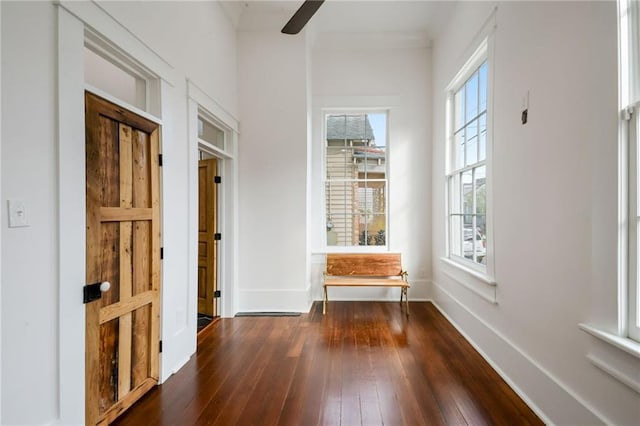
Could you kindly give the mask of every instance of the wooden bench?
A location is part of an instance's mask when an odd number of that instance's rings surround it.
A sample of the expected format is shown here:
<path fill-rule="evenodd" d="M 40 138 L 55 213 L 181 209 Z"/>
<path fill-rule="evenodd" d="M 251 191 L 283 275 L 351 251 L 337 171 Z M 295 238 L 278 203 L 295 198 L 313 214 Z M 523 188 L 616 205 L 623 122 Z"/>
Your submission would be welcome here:
<path fill-rule="evenodd" d="M 386 253 L 350 254 L 330 253 L 326 255 L 326 269 L 324 273 L 323 292 L 324 290 L 323 314 L 326 314 L 328 299 L 327 288 L 331 286 L 338 287 L 357 286 L 380 287 L 397 287 L 401 288 L 400 304 L 405 299 L 407 315 L 408 313 L 408 304 L 407 291 L 410 286 L 408 280 L 408 273 L 401 268 L 401 254 Z"/>

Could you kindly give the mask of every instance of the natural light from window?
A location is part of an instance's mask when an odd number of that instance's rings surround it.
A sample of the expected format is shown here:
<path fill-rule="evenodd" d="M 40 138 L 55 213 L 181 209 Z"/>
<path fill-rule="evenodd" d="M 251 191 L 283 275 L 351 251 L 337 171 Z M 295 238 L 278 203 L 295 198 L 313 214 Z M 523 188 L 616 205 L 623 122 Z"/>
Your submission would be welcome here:
<path fill-rule="evenodd" d="M 325 162 L 326 246 L 387 246 L 387 210 L 388 185 L 387 178 L 387 112 L 373 112 L 371 113 L 351 113 L 329 114 L 325 115 Z"/>
<path fill-rule="evenodd" d="M 451 170 L 448 176 L 449 210 L 449 237 L 450 257 L 462 259 L 477 265 L 486 265 L 487 229 L 487 208 L 486 204 L 487 194 L 486 182 L 487 174 L 487 63 L 486 61 L 473 71 L 469 78 L 453 91 L 453 120 L 450 124 L 453 136 L 450 147 Z"/>

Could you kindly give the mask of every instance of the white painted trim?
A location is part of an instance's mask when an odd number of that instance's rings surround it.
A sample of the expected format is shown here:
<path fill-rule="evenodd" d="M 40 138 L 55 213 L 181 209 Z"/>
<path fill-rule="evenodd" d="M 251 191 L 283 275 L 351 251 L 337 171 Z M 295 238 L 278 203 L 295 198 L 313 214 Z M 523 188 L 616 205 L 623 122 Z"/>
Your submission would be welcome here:
<path fill-rule="evenodd" d="M 65 60 L 58 60 L 58 162 L 57 169 L 58 179 L 58 260 L 59 264 L 58 339 L 59 364 L 58 379 L 59 415 L 61 424 L 84 424 L 85 393 L 85 307 L 82 302 L 82 288 L 85 283 L 85 250 L 86 244 L 85 221 L 85 136 L 84 103 L 84 24 L 63 8 L 58 8 L 58 46 L 57 57 Z"/>
<path fill-rule="evenodd" d="M 162 102 L 166 103 L 159 94 L 177 81 L 175 70 L 94 2 L 66 2 L 58 3 L 58 152 L 58 195 L 59 279 L 59 338 L 58 348 L 59 354 L 59 411 L 61 424 L 84 424 L 85 357 L 85 308 L 82 302 L 80 290 L 85 283 L 85 196 L 84 53 L 87 29 L 110 46 L 119 50 L 121 55 L 161 78 L 157 83 L 158 98 L 157 115 L 162 118 Z M 160 384 L 168 377 L 164 369 L 169 367 L 164 364 L 165 355 L 160 356 Z M 167 309 L 162 300 L 162 316 Z M 157 122 L 159 118 L 155 117 L 151 120 Z"/>
<path fill-rule="evenodd" d="M 484 162 L 476 162 L 473 166 L 484 165 L 486 169 L 486 236 L 487 234 L 485 261 L 486 265 L 475 265 L 468 268 L 477 268 L 477 273 L 469 272 L 483 281 L 495 281 L 494 240 L 493 201 L 493 146 L 494 110 L 494 60 L 496 21 L 497 6 L 495 7 L 467 49 L 469 53 L 464 56 L 466 59 L 455 76 L 446 88 L 446 98 L 445 113 L 446 117 L 445 136 L 446 143 L 445 154 L 445 186 L 444 190 L 445 220 L 445 252 L 451 256 L 450 215 L 451 196 L 449 185 L 449 178 L 460 173 L 462 169 L 456 169 L 452 163 L 452 147 L 454 143 L 454 101 L 455 93 L 478 68 L 486 61 L 487 65 L 487 97 L 486 120 L 487 129 L 486 140 L 486 157 Z M 468 269 L 459 262 L 457 266 L 461 269 Z M 495 291 L 491 302 L 495 303 Z M 455 260 L 447 258 L 452 264 Z"/>
<path fill-rule="evenodd" d="M 578 325 L 580 329 L 597 338 L 637 358 L 640 358 L 640 343 L 628 338 L 618 336 L 600 329 L 592 325 L 582 323 Z"/>
<path fill-rule="evenodd" d="M 448 92 L 453 92 L 457 91 L 476 70 L 487 60 L 489 49 L 488 37 L 485 37 L 484 40 L 478 41 L 476 49 L 465 63 L 447 86 L 445 90 Z"/>
<path fill-rule="evenodd" d="M 197 316 L 197 250 L 198 234 L 197 230 L 198 216 L 198 152 L 203 145 L 219 159 L 218 173 L 223 179 L 218 195 L 221 208 L 218 213 L 220 231 L 223 235 L 219 248 L 219 287 L 222 294 L 220 312 L 220 317 L 233 317 L 237 311 L 238 301 L 237 265 L 238 253 L 237 246 L 238 226 L 237 161 L 238 122 L 208 95 L 187 79 L 187 101 L 189 152 L 188 176 L 189 186 L 189 233 L 188 237 L 189 251 L 188 257 L 189 267 L 188 285 L 189 289 L 189 318 L 195 328 Z M 225 133 L 225 150 L 221 150 L 198 138 L 198 116 L 202 114 Z"/>
<path fill-rule="evenodd" d="M 211 143 L 197 137 L 199 149 L 207 152 L 219 158 L 224 159 L 233 159 L 232 154 L 227 153 Z"/>
<path fill-rule="evenodd" d="M 326 194 L 326 189 L 329 182 L 326 169 L 327 165 L 326 156 L 327 149 L 326 140 L 327 116 L 334 114 L 385 114 L 386 121 L 385 148 L 385 179 L 371 179 L 371 181 L 383 182 L 386 195 L 385 210 L 385 245 L 361 246 L 357 245 L 345 246 L 329 246 L 327 243 L 327 236 L 326 232 L 322 232 L 322 239 L 324 250 L 328 252 L 333 250 L 338 253 L 356 253 L 360 252 L 369 253 L 383 253 L 389 251 L 391 236 L 394 234 L 391 228 L 390 213 L 390 207 L 392 203 L 390 171 L 391 144 L 389 135 L 390 131 L 390 119 L 391 109 L 374 105 L 366 107 L 359 106 L 353 107 L 349 104 L 343 104 L 336 108 L 320 108 L 321 119 L 320 156 L 319 160 L 320 164 L 320 173 L 322 177 L 320 180 L 320 192 L 323 222 L 326 226 L 327 211 Z M 357 182 L 357 179 L 332 179 L 331 182 Z M 311 182 L 311 187 L 313 187 L 313 182 Z M 310 162 L 314 161 L 312 157 Z"/>
<path fill-rule="evenodd" d="M 175 87 L 180 80 L 178 73 L 170 63 L 128 29 L 121 24 L 95 1 L 72 1 L 62 0 L 59 5 L 84 23 L 95 32 L 108 39 L 110 43 L 122 50 L 129 58 L 135 58 L 138 63 L 142 64 L 154 74 Z"/>
<path fill-rule="evenodd" d="M 612 424 L 595 408 L 572 390 L 503 334 L 472 311 L 435 281 L 432 288 L 447 300 L 438 300 L 437 295 L 432 301 L 436 307 L 507 383 L 546 424 Z M 565 418 L 572 413 L 581 415 L 582 421 Z M 532 398 L 543 400 L 541 405 L 536 404 Z M 556 407 L 546 404 L 551 400 Z M 501 364 L 492 358 L 502 359 Z"/>
<path fill-rule="evenodd" d="M 228 111 L 219 103 L 189 79 L 187 79 L 187 96 L 195 101 L 215 118 L 235 132 L 239 134 L 239 121 L 232 113 Z"/>
<path fill-rule="evenodd" d="M 484 300 L 492 304 L 497 305 L 497 285 L 494 281 L 487 280 L 485 276 L 480 274 L 473 270 L 466 268 L 459 264 L 441 256 L 440 260 L 447 264 L 464 273 L 466 277 L 472 279 L 463 279 L 457 276 L 453 272 L 455 271 L 447 271 L 444 267 L 441 272 L 456 283 L 462 286 Z"/>
<path fill-rule="evenodd" d="M 628 123 L 621 119 L 618 122 L 618 152 L 617 165 L 618 179 L 617 216 L 618 220 L 617 257 L 617 317 L 618 335 L 628 334 L 628 313 L 629 267 L 629 209 L 630 203 L 629 183 L 630 176 L 629 163 L 630 157 L 629 146 Z M 629 94 L 628 81 L 628 68 L 623 65 L 622 56 L 623 46 L 626 39 L 623 35 L 623 23 L 621 19 L 621 1 L 617 1 L 618 13 L 618 23 L 617 27 L 618 33 L 618 97 L 620 110 L 626 108 Z"/>
<path fill-rule="evenodd" d="M 480 281 L 489 286 L 494 287 L 498 285 L 494 278 L 488 276 L 472 268 L 466 266 L 458 262 L 452 260 L 446 257 L 440 257 L 440 260 L 451 266 L 456 268 L 470 275 L 474 278 Z"/>
<path fill-rule="evenodd" d="M 617 380 L 631 389 L 636 393 L 640 394 L 640 382 L 634 380 L 618 370 L 618 369 L 612 366 L 598 357 L 589 353 L 586 358 L 594 365 Z"/>

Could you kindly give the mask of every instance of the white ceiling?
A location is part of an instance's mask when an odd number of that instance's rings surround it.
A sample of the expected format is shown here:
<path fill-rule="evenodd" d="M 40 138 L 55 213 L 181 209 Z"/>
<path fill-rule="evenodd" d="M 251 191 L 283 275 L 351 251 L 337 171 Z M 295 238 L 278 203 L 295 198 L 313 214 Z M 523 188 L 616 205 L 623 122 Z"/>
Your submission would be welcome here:
<path fill-rule="evenodd" d="M 421 33 L 428 40 L 434 39 L 447 21 L 455 5 L 454 1 L 437 1 L 429 0 L 413 1 L 347 0 L 327 0 L 313 17 L 308 25 L 317 33 Z M 247 1 L 221 1 L 239 31 L 279 31 L 303 2 L 302 0 L 294 1 L 261 0 Z"/>

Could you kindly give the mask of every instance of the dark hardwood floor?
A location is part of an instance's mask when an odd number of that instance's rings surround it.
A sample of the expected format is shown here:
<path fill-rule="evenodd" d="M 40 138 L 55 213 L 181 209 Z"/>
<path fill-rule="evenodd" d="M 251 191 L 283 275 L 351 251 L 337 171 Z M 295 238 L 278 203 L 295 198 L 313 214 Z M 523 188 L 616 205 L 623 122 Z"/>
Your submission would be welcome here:
<path fill-rule="evenodd" d="M 537 425 L 542 423 L 531 410 L 430 303 L 410 303 L 410 317 L 406 316 L 398 303 L 368 302 L 330 302 L 327 315 L 323 317 L 321 303 L 316 302 L 310 314 L 297 317 L 245 317 L 219 320 L 206 329 L 199 339 L 198 351 L 184 368 L 153 390 L 116 421 L 117 425 L 436 425 Z"/>

